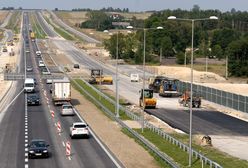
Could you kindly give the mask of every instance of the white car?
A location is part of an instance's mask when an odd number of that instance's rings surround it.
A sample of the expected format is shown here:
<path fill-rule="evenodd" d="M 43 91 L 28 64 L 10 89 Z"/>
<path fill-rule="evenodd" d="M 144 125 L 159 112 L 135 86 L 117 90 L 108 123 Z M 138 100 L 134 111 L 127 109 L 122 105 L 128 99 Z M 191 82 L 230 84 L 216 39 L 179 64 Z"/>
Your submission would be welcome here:
<path fill-rule="evenodd" d="M 72 105 L 68 104 L 64 104 L 63 106 L 62 104 L 61 114 L 62 116 L 67 115 L 74 115 L 74 111 Z"/>
<path fill-rule="evenodd" d="M 131 81 L 132 82 L 139 82 L 139 74 L 132 74 L 130 75 Z"/>
<path fill-rule="evenodd" d="M 89 132 L 88 125 L 86 123 L 82 122 L 75 122 L 75 124 L 74 122 L 70 128 L 70 136 L 71 138 L 78 137 L 84 137 L 88 138 L 89 136 Z"/>
<path fill-rule="evenodd" d="M 41 51 L 36 51 L 36 55 L 39 56 L 41 56 Z"/>

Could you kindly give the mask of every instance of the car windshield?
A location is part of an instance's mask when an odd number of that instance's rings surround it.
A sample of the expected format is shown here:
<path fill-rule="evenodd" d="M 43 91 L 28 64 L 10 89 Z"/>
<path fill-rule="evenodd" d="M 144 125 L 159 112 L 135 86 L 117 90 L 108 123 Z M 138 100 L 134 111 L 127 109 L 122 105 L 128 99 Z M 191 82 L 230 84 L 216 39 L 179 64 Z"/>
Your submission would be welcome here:
<path fill-rule="evenodd" d="M 72 109 L 72 106 L 68 106 L 70 105 L 67 106 L 63 106 L 63 109 Z"/>
<path fill-rule="evenodd" d="M 35 147 L 33 148 L 38 147 L 46 147 L 46 145 L 44 141 L 35 141 L 31 142 L 30 148 L 31 147 Z"/>
<path fill-rule="evenodd" d="M 74 125 L 74 128 L 84 128 L 88 127 L 84 124 L 77 124 L 79 125 Z"/>
<path fill-rule="evenodd" d="M 32 83 L 27 83 L 26 82 L 25 87 L 34 87 L 34 84 Z"/>

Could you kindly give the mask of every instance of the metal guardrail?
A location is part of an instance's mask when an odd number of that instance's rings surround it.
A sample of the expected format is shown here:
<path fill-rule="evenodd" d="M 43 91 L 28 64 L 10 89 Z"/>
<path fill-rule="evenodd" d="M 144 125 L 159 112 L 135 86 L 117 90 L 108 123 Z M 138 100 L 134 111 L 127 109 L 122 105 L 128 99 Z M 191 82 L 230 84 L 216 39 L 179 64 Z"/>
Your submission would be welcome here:
<path fill-rule="evenodd" d="M 107 113 L 110 117 L 116 121 L 124 128 L 125 128 L 140 141 L 148 148 L 153 152 L 156 154 L 167 163 L 174 168 L 178 168 L 179 166 L 175 163 L 174 162 L 170 157 L 160 151 L 155 147 L 148 141 L 137 133 L 137 132 L 133 130 L 129 127 L 121 120 L 118 118 L 106 107 L 97 99 L 92 96 L 88 91 L 81 87 L 78 83 L 73 80 L 72 80 L 86 95 L 92 99 L 95 103 L 101 107 L 103 111 Z M 109 101 L 109 100 L 113 100 L 95 88 L 93 87 L 85 81 L 86 80 L 80 79 L 82 80 L 90 87 L 93 89 L 103 98 Z M 71 79 L 73 78 L 68 77 Z"/>
<path fill-rule="evenodd" d="M 163 153 L 162 153 L 136 132 L 130 128 L 124 123 L 119 119 L 115 117 L 116 116 L 105 107 L 96 99 L 92 96 L 77 83 L 75 82 L 77 85 L 83 91 L 105 111 L 110 116 L 114 119 L 122 126 L 125 128 L 137 138 L 142 142 L 151 150 L 163 159 L 168 163 L 173 165 L 177 167 L 177 165 L 171 161 L 171 159 Z M 149 129 L 153 132 L 157 134 L 171 143 L 177 146 L 184 151 L 189 152 L 189 147 L 183 143 L 176 139 L 171 136 L 164 131 L 145 120 L 144 123 L 145 123 L 145 127 Z M 212 167 L 217 168 L 223 168 L 219 164 L 213 161 L 202 154 L 193 149 L 192 150 L 192 156 L 194 156 L 199 159 L 204 163 L 209 165 L 212 168 Z M 85 84 L 96 92 L 103 98 L 108 101 L 113 105 L 115 105 L 115 101 L 107 96 L 96 88 L 91 85 L 86 81 L 84 79 L 80 78 Z M 123 110 L 127 116 L 136 121 L 142 121 L 142 118 L 120 105 L 120 110 Z M 73 78 L 68 77 L 71 79 Z"/>

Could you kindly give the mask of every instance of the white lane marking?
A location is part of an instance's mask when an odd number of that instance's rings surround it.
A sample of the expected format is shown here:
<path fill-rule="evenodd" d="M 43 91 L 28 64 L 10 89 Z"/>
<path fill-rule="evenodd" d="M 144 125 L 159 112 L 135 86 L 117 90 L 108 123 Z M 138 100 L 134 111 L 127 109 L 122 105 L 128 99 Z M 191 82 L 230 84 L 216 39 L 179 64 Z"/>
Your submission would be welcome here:
<path fill-rule="evenodd" d="M 29 142 L 27 141 L 29 140 L 25 139 L 25 143 Z"/>
<path fill-rule="evenodd" d="M 25 147 L 29 146 L 27 145 L 29 144 L 25 143 Z"/>
<path fill-rule="evenodd" d="M 25 136 L 25 139 L 28 139 L 28 136 Z"/>
<path fill-rule="evenodd" d="M 25 132 L 28 132 L 28 129 L 26 127 Z"/>
<path fill-rule="evenodd" d="M 25 157 L 28 157 L 28 153 L 25 153 Z"/>
<path fill-rule="evenodd" d="M 69 155 L 68 159 L 71 160 L 71 157 Z"/>
<path fill-rule="evenodd" d="M 28 164 L 25 164 L 25 168 L 28 168 L 29 167 Z"/>
<path fill-rule="evenodd" d="M 65 145 L 64 141 L 62 141 L 62 144 L 65 148 Z"/>
<path fill-rule="evenodd" d="M 27 163 L 28 162 L 28 158 L 25 158 L 25 162 Z"/>
<path fill-rule="evenodd" d="M 100 140 L 99 138 L 98 140 L 98 138 L 91 129 L 90 127 L 89 130 L 91 134 L 97 142 L 109 157 L 118 168 L 121 168 L 122 167 L 112 155 L 106 148 Z M 79 114 L 75 108 L 75 112 L 78 117 L 81 121 L 86 123 L 83 119 Z"/>
<path fill-rule="evenodd" d="M 29 128 L 27 127 L 29 126 L 25 125 L 25 129 Z"/>
<path fill-rule="evenodd" d="M 29 124 L 25 123 L 25 127 L 26 126 Z"/>
<path fill-rule="evenodd" d="M 29 133 L 25 132 L 25 136 L 26 135 Z"/>
<path fill-rule="evenodd" d="M 25 148 L 25 152 L 29 151 L 28 150 L 28 148 Z"/>

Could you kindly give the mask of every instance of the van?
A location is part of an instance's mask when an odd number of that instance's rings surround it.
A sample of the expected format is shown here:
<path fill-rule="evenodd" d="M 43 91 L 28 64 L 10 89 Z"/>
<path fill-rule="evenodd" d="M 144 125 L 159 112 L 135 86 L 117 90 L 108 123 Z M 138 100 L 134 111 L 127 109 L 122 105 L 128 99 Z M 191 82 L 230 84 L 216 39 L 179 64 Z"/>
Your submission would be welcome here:
<path fill-rule="evenodd" d="M 74 111 L 72 105 L 68 104 L 64 104 L 63 106 L 62 104 L 61 115 L 74 115 Z"/>
<path fill-rule="evenodd" d="M 139 74 L 132 74 L 130 75 L 131 81 L 132 82 L 139 82 Z"/>
<path fill-rule="evenodd" d="M 35 92 L 35 82 L 33 78 L 26 78 L 24 84 L 24 92 L 31 93 L 31 92 Z"/>

